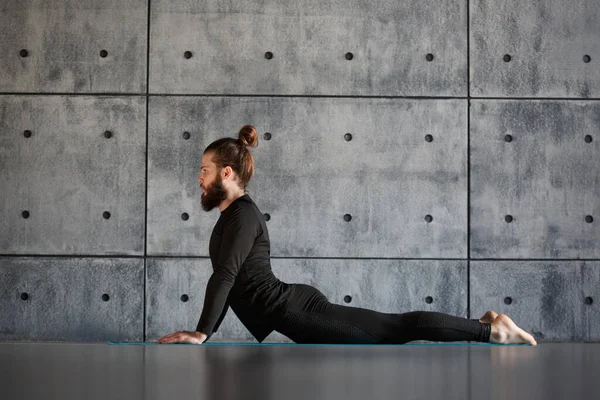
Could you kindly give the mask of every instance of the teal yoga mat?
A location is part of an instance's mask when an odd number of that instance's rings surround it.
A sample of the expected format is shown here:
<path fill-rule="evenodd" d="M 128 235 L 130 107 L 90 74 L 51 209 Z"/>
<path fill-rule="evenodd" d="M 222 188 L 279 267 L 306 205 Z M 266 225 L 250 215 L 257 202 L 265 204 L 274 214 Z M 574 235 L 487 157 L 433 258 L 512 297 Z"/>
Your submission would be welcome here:
<path fill-rule="evenodd" d="M 204 346 L 531 346 L 528 344 L 506 344 L 484 343 L 429 343 L 401 344 L 307 344 L 285 343 L 247 343 L 225 342 L 214 342 L 199 344 L 182 343 L 160 344 L 153 342 L 114 342 L 110 341 L 106 344 L 113 345 L 154 345 L 158 346 L 177 345 Z"/>

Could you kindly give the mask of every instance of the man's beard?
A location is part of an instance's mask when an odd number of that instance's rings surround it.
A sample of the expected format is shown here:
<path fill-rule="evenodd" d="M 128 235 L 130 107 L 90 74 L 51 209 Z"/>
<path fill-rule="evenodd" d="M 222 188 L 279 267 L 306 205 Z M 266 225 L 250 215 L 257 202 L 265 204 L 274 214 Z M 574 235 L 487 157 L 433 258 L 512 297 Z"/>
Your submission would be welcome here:
<path fill-rule="evenodd" d="M 221 176 L 217 173 L 217 177 L 215 180 L 210 186 L 205 188 L 206 194 L 201 195 L 201 204 L 204 211 L 210 211 L 214 208 L 218 206 L 221 202 L 227 198 L 227 194 L 222 184 Z"/>

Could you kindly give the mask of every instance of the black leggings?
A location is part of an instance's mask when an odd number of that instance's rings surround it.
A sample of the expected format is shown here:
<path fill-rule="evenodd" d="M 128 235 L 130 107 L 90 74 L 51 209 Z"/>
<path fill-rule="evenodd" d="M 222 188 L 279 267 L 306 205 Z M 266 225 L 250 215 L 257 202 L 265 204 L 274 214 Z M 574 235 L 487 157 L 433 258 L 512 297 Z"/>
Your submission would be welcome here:
<path fill-rule="evenodd" d="M 437 312 L 417 311 L 398 314 L 377 312 L 372 310 L 330 303 L 322 293 L 312 286 L 301 284 L 294 284 L 297 295 L 293 305 L 286 307 L 276 322 L 276 330 L 296 343 L 351 344 L 401 344 L 416 340 L 439 341 L 468 341 L 489 342 L 492 324 L 482 323 L 475 319 L 467 319 Z M 298 307 L 299 302 L 302 306 Z"/>

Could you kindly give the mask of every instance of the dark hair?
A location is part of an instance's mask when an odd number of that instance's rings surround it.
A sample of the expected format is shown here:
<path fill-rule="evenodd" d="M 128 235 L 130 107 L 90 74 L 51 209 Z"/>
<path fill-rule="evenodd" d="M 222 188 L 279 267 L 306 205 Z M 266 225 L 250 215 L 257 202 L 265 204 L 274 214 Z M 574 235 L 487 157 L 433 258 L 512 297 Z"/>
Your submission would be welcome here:
<path fill-rule="evenodd" d="M 226 166 L 230 166 L 240 178 L 240 184 L 242 189 L 246 192 L 246 187 L 254 172 L 254 159 L 250 152 L 246 147 L 248 146 L 255 147 L 258 145 L 258 133 L 254 126 L 250 125 L 245 125 L 240 130 L 238 134 L 238 139 L 228 137 L 219 139 L 211 143 L 204 151 L 205 155 L 208 152 L 214 152 L 212 159 L 219 171 Z"/>

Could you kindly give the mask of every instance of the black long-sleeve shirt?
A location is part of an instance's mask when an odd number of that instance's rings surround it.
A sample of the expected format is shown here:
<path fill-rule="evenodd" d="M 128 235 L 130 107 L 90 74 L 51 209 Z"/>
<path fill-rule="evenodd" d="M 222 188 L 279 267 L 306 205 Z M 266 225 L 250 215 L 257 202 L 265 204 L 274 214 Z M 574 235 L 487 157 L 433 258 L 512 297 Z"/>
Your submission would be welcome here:
<path fill-rule="evenodd" d="M 282 282 L 273 275 L 270 263 L 270 242 L 266 222 L 263 215 L 249 195 L 245 194 L 232 202 L 221 214 L 213 229 L 209 244 L 209 252 L 213 268 L 213 272 L 207 284 L 203 310 L 196 330 L 208 335 L 208 339 L 218 329 L 230 306 L 241 321 L 260 343 L 273 331 L 273 321 L 280 307 L 289 297 L 288 284 Z"/>

